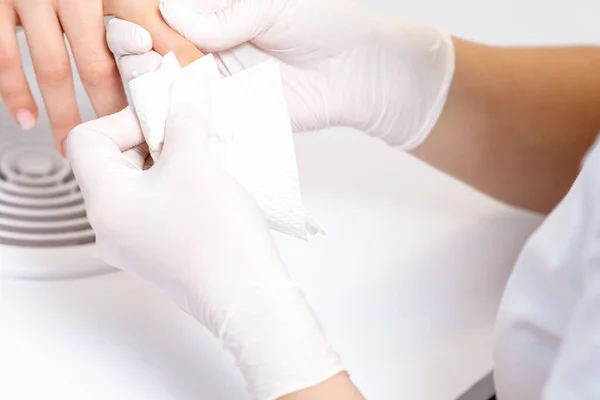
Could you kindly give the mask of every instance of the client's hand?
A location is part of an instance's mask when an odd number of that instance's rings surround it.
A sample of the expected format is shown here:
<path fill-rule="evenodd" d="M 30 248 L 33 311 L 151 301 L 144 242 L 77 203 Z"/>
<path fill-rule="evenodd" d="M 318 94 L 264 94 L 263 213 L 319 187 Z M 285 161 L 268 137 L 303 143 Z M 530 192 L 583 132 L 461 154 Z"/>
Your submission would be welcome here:
<path fill-rule="evenodd" d="M 195 6 L 191 9 L 184 8 L 178 0 L 164 0 L 161 7 L 162 15 L 169 25 L 191 41 L 203 52 L 213 52 L 224 75 L 232 74 L 273 56 L 281 62 L 285 94 L 295 131 L 304 131 L 339 125 L 350 126 L 384 138 L 389 143 L 412 149 L 424 140 L 436 122 L 445 102 L 454 70 L 454 53 L 450 37 L 432 28 L 372 14 L 350 0 L 259 0 L 191 1 Z M 127 80 L 136 72 L 141 73 L 156 69 L 161 59 L 149 50 L 164 39 L 153 34 L 154 45 L 149 34 L 131 22 L 115 19 L 108 26 L 108 44 L 116 55 L 140 55 L 121 58 L 120 66 Z"/>
<path fill-rule="evenodd" d="M 209 151 L 208 136 L 211 129 L 210 88 L 201 86 L 192 96 L 185 83 L 179 82 L 173 86 L 171 107 L 163 151 L 155 166 L 145 169 L 147 153 L 143 151 L 143 137 L 134 114 L 129 108 L 117 114 L 78 126 L 70 134 L 66 143 L 67 152 L 84 196 L 91 224 L 95 230 L 100 254 L 108 263 L 140 277 L 156 286 L 221 339 L 225 347 L 233 354 L 247 381 L 249 390 L 256 399 L 272 399 L 322 382 L 343 371 L 340 361 L 329 345 L 318 321 L 307 304 L 300 289 L 291 281 L 283 265 L 262 214 L 250 195 L 225 171 Z"/>
<path fill-rule="evenodd" d="M 184 66 L 194 61 L 204 55 L 191 43 L 179 34 L 169 27 L 163 19 L 159 11 L 159 4 L 158 0 L 104 0 L 104 11 L 106 15 L 111 15 L 129 21 L 133 22 L 144 28 L 146 32 L 141 32 L 143 41 L 149 44 L 148 51 L 153 47 L 159 54 L 164 55 L 172 51 L 177 57 L 181 65 Z"/>
<path fill-rule="evenodd" d="M 16 29 L 20 24 L 25 31 L 37 79 L 48 114 L 51 127 L 59 149 L 70 130 L 81 121 L 75 96 L 71 66 L 63 33 L 67 37 L 82 81 L 97 115 L 102 116 L 116 112 L 127 105 L 118 71 L 113 57 L 106 44 L 102 0 L 73 1 L 69 0 L 0 0 L 0 94 L 13 117 L 25 129 L 31 129 L 37 122 L 38 110 L 23 72 L 19 47 L 17 42 Z"/>

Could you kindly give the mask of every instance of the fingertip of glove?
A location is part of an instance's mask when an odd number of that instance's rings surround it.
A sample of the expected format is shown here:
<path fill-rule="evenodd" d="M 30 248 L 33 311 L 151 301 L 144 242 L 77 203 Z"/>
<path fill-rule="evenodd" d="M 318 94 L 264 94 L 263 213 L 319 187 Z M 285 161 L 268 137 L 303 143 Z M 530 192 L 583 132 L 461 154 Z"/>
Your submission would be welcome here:
<path fill-rule="evenodd" d="M 135 45 L 135 49 L 139 54 L 143 54 L 151 51 L 153 47 L 153 43 L 152 38 L 150 34 L 147 30 L 143 29 L 138 29 L 132 36 L 132 45 Z"/>
<path fill-rule="evenodd" d="M 129 55 L 144 54 L 151 51 L 153 46 L 152 38 L 149 32 L 140 26 L 129 21 L 114 18 L 109 21 L 107 29 L 107 41 L 111 52 L 117 56 L 124 56 Z"/>

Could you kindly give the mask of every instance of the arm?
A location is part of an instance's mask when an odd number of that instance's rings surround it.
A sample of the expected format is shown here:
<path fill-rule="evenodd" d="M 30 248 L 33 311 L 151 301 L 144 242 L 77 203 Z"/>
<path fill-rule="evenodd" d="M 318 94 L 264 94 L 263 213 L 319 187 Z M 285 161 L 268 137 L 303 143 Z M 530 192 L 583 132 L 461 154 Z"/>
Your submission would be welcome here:
<path fill-rule="evenodd" d="M 280 51 L 270 53 L 270 47 L 263 48 L 264 54 L 292 67 L 282 71 L 292 121 L 296 131 L 314 130 L 334 125 L 350 126 L 381 138 L 392 145 L 410 149 L 419 144 L 436 124 L 428 139 L 413 151 L 415 155 L 486 193 L 511 204 L 542 212 L 550 210 L 565 193 L 578 171 L 580 158 L 600 126 L 600 49 L 584 48 L 542 49 L 489 47 L 451 38 L 444 32 L 407 21 L 378 16 L 354 6 L 352 2 L 342 2 L 334 9 L 313 9 L 314 5 L 306 3 L 301 9 L 286 10 L 286 6 L 263 8 L 281 10 L 274 25 L 273 16 L 260 10 L 261 1 L 240 1 L 238 6 L 213 14 L 210 10 L 180 9 L 173 0 L 164 0 L 162 15 L 175 30 L 184 33 L 199 48 L 236 55 L 221 58 L 227 71 L 233 73 L 256 62 L 240 44 L 250 40 L 259 47 L 264 43 L 276 43 L 276 48 L 291 49 L 282 60 Z M 148 50 L 135 42 L 148 44 L 144 34 L 115 24 L 109 35 L 117 54 L 143 53 Z M 312 63 L 320 68 L 310 70 L 302 49 L 309 49 Z M 326 32 L 307 30 L 306 26 L 328 27 Z M 439 116 L 451 82 L 452 86 L 443 113 Z M 342 57 L 344 68 L 339 64 L 331 54 Z M 251 36 L 258 30 L 266 32 L 259 37 Z M 301 85 L 287 87 L 286 82 L 297 82 Z M 315 99 L 328 99 L 325 104 Z M 328 75 L 322 71 L 336 71 Z"/>
<path fill-rule="evenodd" d="M 460 179 L 485 193 L 513 205 L 544 213 L 552 209 L 567 192 L 578 173 L 582 157 L 600 129 L 600 48 L 584 47 L 556 48 L 502 48 L 485 46 L 456 39 L 455 43 L 456 65 L 455 75 L 445 109 L 429 137 L 413 154 L 434 166 Z"/>
<path fill-rule="evenodd" d="M 505 398 L 536 398 L 541 400 L 600 399 L 600 348 L 598 339 L 600 334 L 600 246 L 597 239 L 600 232 L 600 205 L 597 200 L 600 189 L 600 142 L 596 142 L 588 153 L 582 170 L 565 200 L 551 215 L 526 245 L 515 268 L 515 275 L 507 292 L 505 309 L 500 313 L 508 317 L 503 318 L 506 338 L 523 344 L 533 343 L 533 363 L 541 362 L 540 378 L 532 378 L 528 397 L 519 396 L 519 385 L 511 389 L 510 373 L 504 380 L 498 380 L 498 389 L 506 391 Z M 510 364 L 500 364 L 499 369 L 510 368 Z M 512 355 L 504 353 L 503 357 L 507 358 Z"/>
<path fill-rule="evenodd" d="M 356 400 L 363 400 L 365 399 L 359 391 L 354 385 L 347 374 L 341 373 L 320 384 L 282 397 L 280 400 L 328 400 L 333 399 Z"/>

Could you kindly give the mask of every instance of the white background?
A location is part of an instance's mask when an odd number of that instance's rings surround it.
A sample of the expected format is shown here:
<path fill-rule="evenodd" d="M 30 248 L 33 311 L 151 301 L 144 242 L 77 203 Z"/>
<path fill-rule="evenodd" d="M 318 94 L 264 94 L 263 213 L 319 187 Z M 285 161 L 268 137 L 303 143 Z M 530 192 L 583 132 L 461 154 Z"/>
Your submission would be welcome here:
<path fill-rule="evenodd" d="M 540 219 L 502 206 L 410 158 L 351 131 L 335 130 L 297 137 L 297 147 L 303 190 L 309 208 L 330 234 L 309 244 L 278 236 L 282 253 L 293 275 L 303 287 L 359 386 L 370 399 L 452 400 L 491 369 L 492 324 L 501 291 L 520 246 Z M 18 282 L 0 279 L 0 399 L 230 399 L 244 398 L 242 382 L 229 357 L 204 330 L 146 285 L 118 273 L 95 278 L 57 282 Z M 391 1 L 364 1 L 383 12 L 434 23 L 464 37 L 499 44 L 571 43 L 575 42 L 600 43 L 600 3 L 594 0 L 564 1 L 523 0 L 519 1 L 431 0 Z M 18 132 L 6 115 L 0 113 L 0 140 L 7 141 Z M 44 122 L 33 135 L 50 140 Z M 0 263 L 11 263 L 0 247 Z"/>

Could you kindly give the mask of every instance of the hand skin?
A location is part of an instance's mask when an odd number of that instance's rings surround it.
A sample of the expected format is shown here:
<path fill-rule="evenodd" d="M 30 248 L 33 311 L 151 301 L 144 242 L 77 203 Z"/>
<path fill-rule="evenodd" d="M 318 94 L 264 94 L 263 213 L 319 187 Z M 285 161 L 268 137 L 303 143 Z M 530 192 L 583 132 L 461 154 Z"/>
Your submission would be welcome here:
<path fill-rule="evenodd" d="M 565 195 L 579 172 L 581 160 L 600 130 L 600 48 L 588 47 L 544 48 L 512 48 L 492 47 L 455 39 L 456 57 L 456 70 L 452 87 L 443 113 L 428 139 L 411 153 L 432 165 L 454 176 L 487 194 L 513 205 L 541 213 L 549 213 Z M 346 375 L 339 375 L 320 385 L 283 397 L 282 400 L 362 399 Z"/>
<path fill-rule="evenodd" d="M 312 387 L 281 397 L 280 400 L 364 400 L 365 398 L 354 385 L 347 374 L 341 373 L 329 379 L 322 383 Z"/>
<path fill-rule="evenodd" d="M 69 132 L 81 122 L 74 86 L 73 73 L 63 34 L 68 39 L 81 80 L 98 117 L 109 115 L 121 110 L 127 105 L 121 79 L 113 56 L 105 41 L 104 15 L 110 15 L 132 20 L 147 28 L 153 37 L 160 37 L 155 50 L 163 55 L 173 50 L 183 66 L 203 56 L 201 52 L 166 25 L 159 13 L 157 0 L 145 0 L 0 0 L 0 95 L 13 118 L 26 130 L 35 127 L 39 112 L 23 72 L 20 50 L 17 42 L 16 27 L 22 25 L 26 35 L 37 80 L 46 108 L 58 150 L 63 154 L 63 143 Z"/>
<path fill-rule="evenodd" d="M 578 173 L 580 160 L 600 128 L 600 49 L 588 47 L 544 48 L 506 48 L 481 45 L 455 38 L 455 72 L 453 82 L 444 111 L 440 117 L 432 116 L 438 122 L 428 139 L 411 153 L 432 165 L 464 181 L 479 190 L 506 203 L 541 213 L 548 213 L 565 194 Z M 406 104 L 417 103 L 428 96 L 416 92 L 408 94 L 410 101 L 383 108 L 381 120 L 398 121 L 397 129 L 401 129 L 405 120 Z M 187 21 L 178 16 L 180 25 L 177 29 L 194 38 L 196 45 L 205 40 L 193 27 L 194 21 L 200 25 L 203 21 L 200 16 Z M 380 86 L 378 98 L 394 99 L 406 89 L 405 85 L 390 82 Z M 388 64 L 376 68 L 405 70 L 406 66 L 394 57 L 383 54 L 378 59 L 387 60 Z M 379 130 L 375 127 L 372 133 L 394 145 L 394 131 Z M 417 80 L 436 81 L 422 67 Z M 369 85 L 369 92 L 357 93 L 353 98 L 370 98 L 374 85 Z M 346 105 L 343 109 L 354 115 L 365 109 Z M 389 53 L 397 53 L 397 46 L 406 46 L 405 40 L 391 47 L 385 47 Z M 245 56 L 241 47 L 236 47 L 233 51 L 240 60 Z M 362 115 L 358 121 L 351 121 L 350 126 L 361 129 L 360 122 L 366 118 Z M 143 54 L 145 49 L 138 49 L 134 51 L 128 50 L 121 53 Z M 220 23 L 226 32 L 230 31 L 225 20 Z M 215 32 L 208 30 L 202 34 L 220 36 Z M 300 93 L 299 86 L 292 86 L 294 93 Z M 430 73 L 444 73 L 434 67 Z M 316 104 L 312 99 L 301 104 Z M 401 23 L 396 30 L 403 32 Z M 326 121 L 332 125 L 339 121 Z M 410 118 L 406 122 L 410 127 Z"/>
<path fill-rule="evenodd" d="M 157 0 L 104 0 L 104 11 L 106 15 L 114 16 L 137 24 L 146 29 L 152 38 L 153 45 L 156 52 L 163 56 L 171 51 L 176 55 L 181 66 L 185 66 L 203 56 L 203 54 L 191 43 L 169 27 L 163 19 L 160 13 Z"/>
<path fill-rule="evenodd" d="M 105 116 L 120 110 L 126 106 L 126 100 L 121 81 L 114 59 L 106 44 L 102 0 L 0 0 L 0 93 L 10 113 L 24 129 L 31 129 L 37 123 L 38 111 L 24 74 L 16 34 L 16 26 L 22 26 L 26 34 L 35 72 L 58 148 L 62 153 L 62 144 L 69 131 L 81 121 L 76 100 L 71 66 L 63 34 L 67 37 L 84 87 L 98 116 Z"/>
<path fill-rule="evenodd" d="M 600 48 L 589 47 L 539 48 L 508 48 L 487 46 L 455 39 L 456 59 L 455 75 L 446 106 L 430 136 L 413 154 L 428 163 L 454 176 L 486 194 L 512 205 L 545 214 L 552 210 L 567 192 L 578 174 L 582 158 L 600 130 Z"/>

